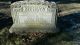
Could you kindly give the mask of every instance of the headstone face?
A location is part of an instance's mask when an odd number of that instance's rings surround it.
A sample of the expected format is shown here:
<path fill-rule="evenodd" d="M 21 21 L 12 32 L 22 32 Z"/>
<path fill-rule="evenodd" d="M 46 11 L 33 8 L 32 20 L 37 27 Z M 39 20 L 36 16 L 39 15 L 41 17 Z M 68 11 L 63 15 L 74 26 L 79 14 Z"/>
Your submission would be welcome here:
<path fill-rule="evenodd" d="M 21 1 L 15 2 L 12 4 L 11 5 L 11 13 L 13 20 L 13 24 L 11 28 L 9 29 L 10 33 L 15 32 L 19 33 L 18 32 L 20 33 L 23 32 L 54 32 L 54 30 L 56 26 L 55 27 L 56 17 L 56 4 L 53 2 L 50 3 L 50 2 L 42 0 L 41 1 L 39 0 L 38 1 L 34 0 L 35 1 L 31 0 L 27 0 L 25 1 Z"/>

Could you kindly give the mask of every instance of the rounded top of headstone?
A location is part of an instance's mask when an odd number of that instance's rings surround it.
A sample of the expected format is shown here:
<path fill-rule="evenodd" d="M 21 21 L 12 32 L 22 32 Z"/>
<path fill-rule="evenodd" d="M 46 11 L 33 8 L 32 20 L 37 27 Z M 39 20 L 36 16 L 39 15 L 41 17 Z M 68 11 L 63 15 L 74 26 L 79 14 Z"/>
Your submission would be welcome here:
<path fill-rule="evenodd" d="M 26 1 L 37 2 L 44 2 L 46 0 L 23 0 Z"/>
<path fill-rule="evenodd" d="M 56 3 L 54 2 L 49 2 L 45 0 L 26 0 L 22 1 L 19 1 L 15 2 L 10 5 L 12 9 L 13 8 L 17 8 L 22 6 L 20 5 L 45 5 L 52 8 L 56 8 Z"/>

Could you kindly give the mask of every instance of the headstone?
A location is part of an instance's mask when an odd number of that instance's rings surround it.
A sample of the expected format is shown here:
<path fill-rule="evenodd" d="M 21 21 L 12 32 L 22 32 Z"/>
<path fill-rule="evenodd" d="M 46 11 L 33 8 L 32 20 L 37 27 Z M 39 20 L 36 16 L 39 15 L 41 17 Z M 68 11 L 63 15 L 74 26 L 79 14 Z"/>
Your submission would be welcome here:
<path fill-rule="evenodd" d="M 11 13 L 13 20 L 13 24 L 11 28 L 9 29 L 10 33 L 17 32 L 15 33 L 20 33 L 25 32 L 23 33 L 28 32 L 45 32 L 43 33 L 48 32 L 54 32 L 54 31 L 56 27 L 56 23 L 55 25 L 56 19 L 56 6 L 55 2 L 50 2 L 43 0 L 27 0 L 25 1 L 21 1 L 15 2 L 12 4 L 11 5 Z"/>

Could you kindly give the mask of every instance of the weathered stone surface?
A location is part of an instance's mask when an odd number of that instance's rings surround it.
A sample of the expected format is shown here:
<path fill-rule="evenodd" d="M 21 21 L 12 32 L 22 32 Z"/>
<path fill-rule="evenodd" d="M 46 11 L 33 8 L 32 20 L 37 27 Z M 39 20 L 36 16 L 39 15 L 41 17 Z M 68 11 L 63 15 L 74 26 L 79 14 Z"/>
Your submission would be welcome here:
<path fill-rule="evenodd" d="M 53 2 L 50 3 L 46 1 L 39 1 L 33 0 L 35 1 L 31 0 L 28 0 L 30 1 L 22 1 L 16 2 L 12 4 L 11 5 L 11 13 L 13 20 L 14 24 L 13 25 L 10 29 L 9 31 L 12 32 L 54 32 L 54 30 L 56 26 L 55 27 L 56 17 L 56 4 Z"/>

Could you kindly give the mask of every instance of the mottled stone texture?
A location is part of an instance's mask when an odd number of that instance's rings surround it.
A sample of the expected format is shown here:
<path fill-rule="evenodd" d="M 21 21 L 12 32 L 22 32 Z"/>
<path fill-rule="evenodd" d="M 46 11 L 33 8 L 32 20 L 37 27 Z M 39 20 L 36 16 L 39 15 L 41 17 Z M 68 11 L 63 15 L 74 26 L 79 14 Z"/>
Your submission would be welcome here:
<path fill-rule="evenodd" d="M 25 1 L 21 1 L 15 2 L 12 4 L 11 5 L 11 13 L 13 20 L 13 24 L 9 31 L 12 33 L 13 32 L 17 32 L 15 33 L 21 32 L 19 33 L 23 32 L 21 33 L 26 32 L 41 32 L 46 33 L 44 32 L 53 33 L 56 27 L 56 22 L 55 24 L 56 20 L 56 6 L 55 2 L 50 2 L 50 3 L 46 1 L 42 0 L 43 1 L 37 0 L 39 1 L 33 0 L 27 0 Z"/>
<path fill-rule="evenodd" d="M 76 14 L 77 9 L 76 11 L 75 9 L 75 12 L 71 14 L 65 15 L 64 16 L 60 14 L 59 18 L 58 16 L 58 21 L 57 25 L 60 30 L 60 32 L 56 33 L 39 33 L 41 32 L 37 33 L 27 33 L 23 35 L 19 35 L 14 33 L 10 34 L 12 33 L 9 33 L 9 29 L 13 23 L 12 21 L 12 17 L 8 14 L 10 14 L 10 12 L 9 10 L 8 12 L 5 7 L 7 7 L 3 5 L 1 6 L 1 5 L 0 3 L 0 7 L 3 7 L 4 8 L 0 8 L 0 45 L 80 45 L 80 12 L 77 12 Z M 58 9 L 61 10 L 60 12 L 58 13 L 64 12 L 63 10 L 62 12 L 63 9 L 67 9 L 65 10 L 67 12 L 66 10 L 69 8 L 66 8 L 69 7 L 70 10 L 72 10 L 73 7 L 74 9 L 77 7 L 74 8 L 75 7 L 68 6 L 66 7 L 62 6 L 60 6 L 62 7 Z M 9 7 L 9 5 L 7 5 L 8 8 L 7 9 L 11 9 Z M 64 3 L 63 5 L 65 5 Z M 77 4 L 75 5 L 77 6 Z"/>

